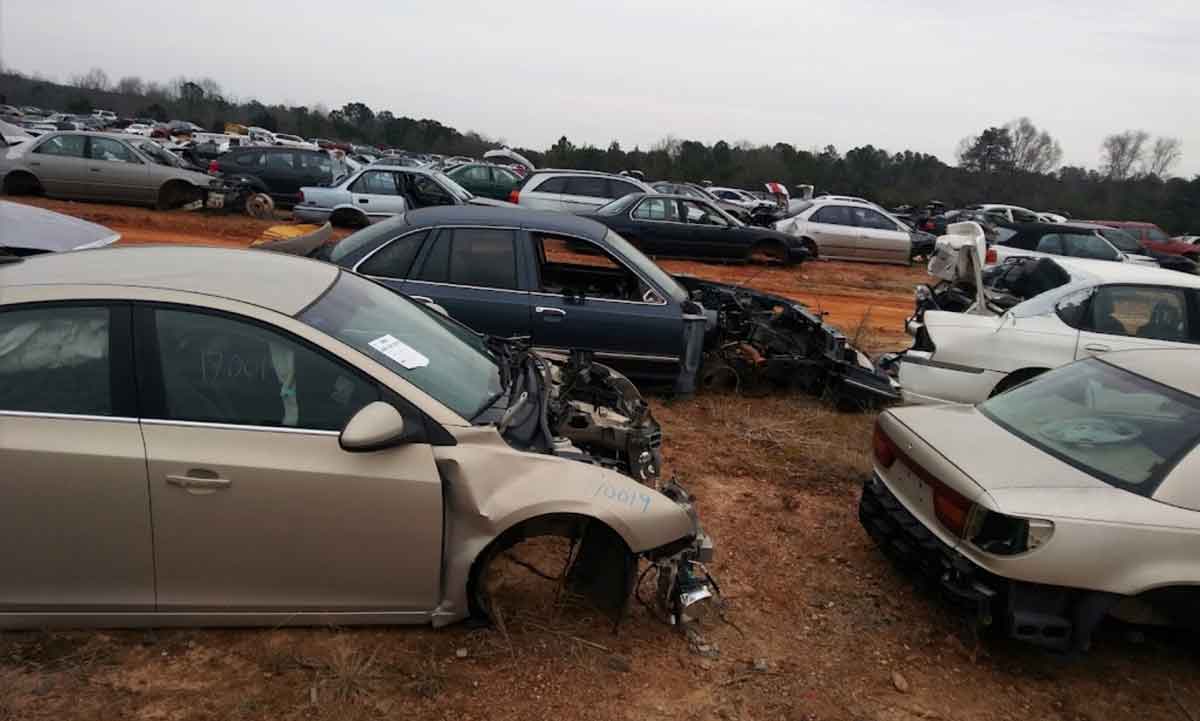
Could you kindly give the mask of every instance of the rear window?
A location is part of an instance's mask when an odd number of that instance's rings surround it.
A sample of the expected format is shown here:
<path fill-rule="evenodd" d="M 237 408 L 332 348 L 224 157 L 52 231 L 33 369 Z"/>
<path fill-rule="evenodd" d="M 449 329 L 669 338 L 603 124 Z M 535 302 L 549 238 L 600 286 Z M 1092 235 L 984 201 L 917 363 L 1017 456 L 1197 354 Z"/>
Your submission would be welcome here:
<path fill-rule="evenodd" d="M 531 184 L 530 191 L 535 192 L 553 193 L 560 194 L 565 192 L 567 178 L 563 177 L 550 177 L 537 184 Z"/>
<path fill-rule="evenodd" d="M 1039 378 L 986 401 L 977 407 L 986 417 L 1033 446 L 1107 483 L 1149 498 L 1167 474 L 1200 441 L 1200 399 L 1095 359 L 1088 359 L 1048 372 Z"/>
<path fill-rule="evenodd" d="M 592 177 L 583 176 L 567 178 L 566 187 L 563 194 L 586 197 L 606 198 L 611 196 L 607 180 L 602 177 Z"/>

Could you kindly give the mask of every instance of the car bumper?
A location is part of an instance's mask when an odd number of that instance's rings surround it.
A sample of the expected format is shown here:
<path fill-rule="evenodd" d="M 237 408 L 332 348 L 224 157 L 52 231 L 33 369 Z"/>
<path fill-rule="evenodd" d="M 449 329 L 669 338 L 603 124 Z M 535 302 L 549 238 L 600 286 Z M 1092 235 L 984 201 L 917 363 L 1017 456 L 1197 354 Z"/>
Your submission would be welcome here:
<path fill-rule="evenodd" d="M 933 359 L 928 352 L 908 350 L 899 360 L 898 380 L 904 402 L 915 404 L 946 403 L 976 403 L 987 399 L 994 388 L 1004 378 L 1004 374 L 985 369 L 940 362 Z"/>
<path fill-rule="evenodd" d="M 316 222 L 323 223 L 329 219 L 330 213 L 328 209 L 306 206 L 297 205 L 293 207 L 293 216 L 296 220 L 304 222 Z"/>
<path fill-rule="evenodd" d="M 1012 580 L 991 573 L 943 541 L 907 510 L 876 473 L 865 481 L 859 508 L 860 523 L 879 548 L 901 568 L 913 574 L 919 582 L 937 589 L 954 606 L 973 614 L 979 626 L 998 628 L 1012 638 L 1053 649 L 1087 648 L 1093 627 L 1117 598 L 1109 594 L 1094 594 L 1061 587 Z"/>

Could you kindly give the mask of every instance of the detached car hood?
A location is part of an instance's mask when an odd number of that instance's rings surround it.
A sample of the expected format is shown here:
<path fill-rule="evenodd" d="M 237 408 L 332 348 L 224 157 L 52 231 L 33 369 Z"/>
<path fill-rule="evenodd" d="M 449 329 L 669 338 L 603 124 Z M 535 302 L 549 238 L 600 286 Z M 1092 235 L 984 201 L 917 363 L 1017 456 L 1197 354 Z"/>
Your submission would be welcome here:
<path fill-rule="evenodd" d="M 0 246 L 19 253 L 57 252 L 107 246 L 120 239 L 120 234 L 106 227 L 70 216 L 41 208 L 8 201 L 0 201 Z"/>
<path fill-rule="evenodd" d="M 901 407 L 889 411 L 896 419 L 926 441 L 984 490 L 995 498 L 1015 496 L 1007 492 L 1019 489 L 1116 489 L 1036 448 L 992 421 L 974 406 L 947 404 Z"/>

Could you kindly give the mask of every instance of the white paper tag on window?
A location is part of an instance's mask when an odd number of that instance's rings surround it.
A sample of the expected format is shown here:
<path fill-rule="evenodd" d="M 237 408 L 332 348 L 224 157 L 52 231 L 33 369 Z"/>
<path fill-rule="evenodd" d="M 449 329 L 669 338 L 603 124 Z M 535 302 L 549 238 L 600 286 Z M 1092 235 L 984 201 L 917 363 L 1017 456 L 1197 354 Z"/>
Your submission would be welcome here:
<path fill-rule="evenodd" d="M 410 346 L 391 335 L 388 334 L 370 341 L 369 345 L 407 369 L 413 369 L 428 366 L 429 362 L 428 358 Z"/>

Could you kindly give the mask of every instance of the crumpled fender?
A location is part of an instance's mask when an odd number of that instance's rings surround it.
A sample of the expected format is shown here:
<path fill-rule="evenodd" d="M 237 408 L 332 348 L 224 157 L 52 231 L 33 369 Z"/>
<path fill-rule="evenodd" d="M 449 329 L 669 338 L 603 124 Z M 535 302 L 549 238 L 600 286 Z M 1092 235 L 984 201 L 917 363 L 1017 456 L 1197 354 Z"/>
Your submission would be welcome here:
<path fill-rule="evenodd" d="M 593 518 L 610 526 L 636 554 L 694 535 L 696 525 L 685 509 L 657 491 L 616 472 L 574 460 L 516 450 L 507 445 L 492 426 L 454 430 L 458 445 L 434 447 L 436 463 L 443 480 L 444 514 L 443 600 L 433 618 L 435 627 L 463 619 L 468 615 L 467 588 L 472 564 L 489 543 L 505 531 L 528 519 L 553 514 L 573 514 Z"/>

